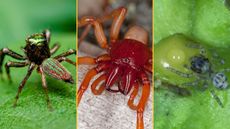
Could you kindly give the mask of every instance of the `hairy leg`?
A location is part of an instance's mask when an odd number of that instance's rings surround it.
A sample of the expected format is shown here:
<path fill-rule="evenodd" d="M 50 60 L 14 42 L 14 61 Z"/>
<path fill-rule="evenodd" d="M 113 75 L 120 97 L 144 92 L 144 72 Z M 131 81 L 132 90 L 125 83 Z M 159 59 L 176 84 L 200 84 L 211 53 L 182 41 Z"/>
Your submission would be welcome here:
<path fill-rule="evenodd" d="M 60 58 L 61 57 L 67 57 L 67 56 L 75 54 L 76 56 L 76 50 L 72 49 L 69 49 L 69 50 L 54 57 L 56 59 Z"/>
<path fill-rule="evenodd" d="M 68 58 L 64 57 L 61 57 L 57 59 L 59 62 L 65 61 L 66 62 L 75 66 L 76 66 L 76 62 L 73 61 Z"/>
<path fill-rule="evenodd" d="M 57 43 L 56 43 L 51 47 L 50 52 L 52 56 L 60 47 L 61 46 Z"/>
<path fill-rule="evenodd" d="M 39 68 L 41 75 L 42 81 L 42 85 L 45 93 L 47 104 L 49 109 L 52 110 L 52 106 L 48 95 L 48 90 L 46 80 L 45 74 L 42 68 L 40 66 Z"/>
<path fill-rule="evenodd" d="M 34 64 L 30 64 L 30 66 L 29 67 L 26 75 L 20 84 L 18 88 L 18 91 L 15 98 L 14 107 L 17 105 L 17 102 L 19 98 L 19 95 L 24 87 L 26 82 L 30 76 L 36 65 Z"/>
<path fill-rule="evenodd" d="M 12 82 L 10 74 L 10 67 L 24 67 L 28 65 L 28 63 L 26 62 L 10 62 L 12 61 L 8 62 L 5 64 L 5 68 L 6 70 L 7 76 L 10 82 Z"/>
<path fill-rule="evenodd" d="M 0 50 L 0 73 L 2 73 L 2 66 L 5 55 L 11 56 L 13 58 L 20 60 L 24 60 L 27 58 L 23 56 L 7 48 L 4 48 Z"/>

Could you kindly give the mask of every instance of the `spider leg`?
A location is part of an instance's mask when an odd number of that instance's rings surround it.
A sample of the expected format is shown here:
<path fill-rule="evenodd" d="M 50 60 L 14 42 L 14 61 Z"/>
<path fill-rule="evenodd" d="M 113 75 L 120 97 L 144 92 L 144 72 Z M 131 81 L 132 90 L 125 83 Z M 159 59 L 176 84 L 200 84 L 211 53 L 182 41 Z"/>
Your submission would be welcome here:
<path fill-rule="evenodd" d="M 48 45 L 50 42 L 51 32 L 47 29 L 45 29 L 45 31 L 44 29 L 42 33 L 46 36 L 47 41 Z"/>
<path fill-rule="evenodd" d="M 223 108 L 224 106 L 220 99 L 216 94 L 214 91 L 214 90 L 211 89 L 210 92 L 213 97 L 219 105 Z"/>
<path fill-rule="evenodd" d="M 88 27 L 86 27 L 78 40 L 78 48 L 81 42 L 82 42 L 89 32 L 92 26 L 90 23 L 89 25 L 86 26 Z"/>
<path fill-rule="evenodd" d="M 31 63 L 29 67 L 26 75 L 20 84 L 18 88 L 18 91 L 16 95 L 14 105 L 13 104 L 14 108 L 17 104 L 18 98 L 19 100 L 19 95 L 24 87 L 26 82 L 30 76 L 36 65 L 32 63 L 32 65 Z"/>
<path fill-rule="evenodd" d="M 86 26 L 91 25 L 94 27 L 94 33 L 97 40 L 97 41 L 102 48 L 108 48 L 108 45 L 106 37 L 103 31 L 102 25 L 99 20 L 93 17 L 88 16 L 86 17 L 81 18 L 78 22 L 78 27 Z"/>
<path fill-rule="evenodd" d="M 126 8 L 121 7 L 111 12 L 111 13 L 104 16 L 100 18 L 89 17 L 91 16 L 81 18 L 78 22 L 78 27 L 88 26 L 89 24 L 93 26 L 95 30 L 94 32 L 97 40 L 99 44 L 102 48 L 108 48 L 108 45 L 107 40 L 103 31 L 102 24 L 102 22 L 104 22 L 108 20 L 113 19 L 113 20 L 110 32 L 110 38 L 111 42 L 115 42 L 118 38 L 119 32 L 122 24 L 125 18 L 125 17 L 127 10 Z"/>
<path fill-rule="evenodd" d="M 39 67 L 39 70 L 41 74 L 42 82 L 42 86 L 45 92 L 46 99 L 47 103 L 49 109 L 52 110 L 52 106 L 48 95 L 48 90 L 46 81 L 46 77 L 42 68 L 43 67 Z"/>
<path fill-rule="evenodd" d="M 87 72 L 87 73 L 84 79 L 83 80 L 82 85 L 81 83 L 80 87 L 77 92 L 77 106 L 78 106 L 82 97 L 83 93 L 87 90 L 90 80 L 97 74 L 101 72 L 109 66 L 107 64 L 103 64 L 101 65 L 96 66 L 98 67 L 93 68 Z"/>
<path fill-rule="evenodd" d="M 91 86 L 91 89 L 94 95 L 100 95 L 105 89 L 105 83 L 103 82 L 98 89 L 96 89 L 99 83 L 104 80 L 106 79 L 106 75 L 104 74 L 103 74 L 93 82 Z"/>
<path fill-rule="evenodd" d="M 112 43 L 116 41 L 117 41 L 119 34 L 122 24 L 124 21 L 127 11 L 127 9 L 123 7 L 121 7 L 117 9 L 111 12 L 111 13 L 104 16 L 100 18 L 100 21 L 104 22 L 105 21 L 112 19 L 113 19 L 113 20 L 110 32 L 110 42 Z"/>
<path fill-rule="evenodd" d="M 73 61 L 68 58 L 64 57 L 61 57 L 57 59 L 59 62 L 66 61 L 66 62 L 71 64 L 75 66 L 76 66 L 76 62 Z"/>
<path fill-rule="evenodd" d="M 195 81 L 183 83 L 180 85 L 185 86 L 197 86 L 199 82 L 199 80 L 195 80 Z"/>
<path fill-rule="evenodd" d="M 0 50 L 0 73 L 2 73 L 2 66 L 5 55 L 11 56 L 13 58 L 20 60 L 24 60 L 27 58 L 23 56 L 7 48 L 4 48 Z"/>
<path fill-rule="evenodd" d="M 111 60 L 110 56 L 107 54 L 103 54 L 105 55 L 102 55 L 96 58 L 88 57 L 78 57 L 78 64 L 93 64 L 91 65 L 105 61 L 107 61 Z"/>
<path fill-rule="evenodd" d="M 83 93 L 87 90 L 90 80 L 98 73 L 96 69 L 94 68 L 90 70 L 89 70 L 84 79 L 81 85 L 80 86 L 79 90 L 78 88 L 77 97 L 77 106 L 78 106 L 82 97 Z"/>
<path fill-rule="evenodd" d="M 28 63 L 26 62 L 10 62 L 12 61 L 8 62 L 5 64 L 5 68 L 6 70 L 7 76 L 10 82 L 12 82 L 12 80 L 10 74 L 10 67 L 24 67 L 28 65 Z"/>
<path fill-rule="evenodd" d="M 60 58 L 61 57 L 67 57 L 67 56 L 75 54 L 76 56 L 76 50 L 72 49 L 69 49 L 69 50 L 54 57 L 56 59 Z"/>
<path fill-rule="evenodd" d="M 56 43 L 51 47 L 50 52 L 52 56 L 60 47 L 61 46 L 57 43 Z"/>
<path fill-rule="evenodd" d="M 128 105 L 131 109 L 136 110 L 137 110 L 137 105 L 134 105 L 134 100 L 138 93 L 139 86 L 138 83 L 135 83 L 133 87 L 133 90 L 128 101 Z"/>
<path fill-rule="evenodd" d="M 139 103 L 137 107 L 137 129 L 144 129 L 143 114 L 145 106 L 150 94 L 150 83 L 148 79 L 146 74 L 145 73 L 141 73 L 141 78 L 143 86 L 142 87 L 142 93 Z"/>
<path fill-rule="evenodd" d="M 165 68 L 176 74 L 182 77 L 189 78 L 193 77 L 193 74 L 190 74 L 184 73 L 180 71 L 178 71 L 178 70 L 173 68 L 169 66 L 170 67 L 167 67 Z"/>

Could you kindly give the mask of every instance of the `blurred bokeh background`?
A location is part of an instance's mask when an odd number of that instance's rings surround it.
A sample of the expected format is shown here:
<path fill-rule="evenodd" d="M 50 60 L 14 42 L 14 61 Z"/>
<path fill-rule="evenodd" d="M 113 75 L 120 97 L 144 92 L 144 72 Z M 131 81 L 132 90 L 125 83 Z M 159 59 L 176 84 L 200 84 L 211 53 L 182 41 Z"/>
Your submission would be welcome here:
<path fill-rule="evenodd" d="M 8 0 L 1 0 L 0 9 L 0 14 L 1 18 L 0 23 L 0 44 L 5 43 L 9 43 L 15 41 L 19 41 L 29 34 L 37 32 L 42 30 L 45 28 L 51 29 L 53 33 L 65 32 L 69 32 L 75 33 L 75 25 L 76 27 L 75 16 L 76 12 L 75 9 L 76 7 L 75 0 L 41 0 L 37 1 L 25 0 L 16 1 Z"/>
<path fill-rule="evenodd" d="M 11 68 L 11 75 L 14 83 L 10 84 L 7 79 L 4 67 L 3 68 L 3 73 L 0 77 L 0 128 L 3 129 L 58 129 L 76 129 L 76 103 L 75 98 L 76 88 L 75 84 L 71 85 L 47 76 L 47 83 L 49 92 L 49 96 L 54 110 L 51 112 L 48 110 L 43 89 L 42 88 L 41 77 L 35 70 L 27 82 L 20 96 L 17 107 L 13 108 L 14 99 L 18 89 L 19 84 L 26 74 L 27 67 L 21 68 Z M 71 48 L 76 49 L 76 0 L 41 0 L 37 1 L 31 0 L 22 0 L 18 1 L 6 0 L 0 0 L 0 48 L 7 47 L 20 54 L 24 54 L 20 47 L 25 47 L 25 38 L 31 34 L 35 33 L 39 33 L 44 29 L 50 29 L 52 34 L 51 37 L 51 47 L 57 41 L 62 47 L 54 54 L 56 55 L 66 51 Z M 76 68 L 73 66 L 63 62 L 63 65 L 70 71 L 76 81 Z M 4 64 L 8 61 L 16 61 L 10 57 L 6 56 Z M 70 56 L 70 59 L 75 60 L 75 56 Z"/>

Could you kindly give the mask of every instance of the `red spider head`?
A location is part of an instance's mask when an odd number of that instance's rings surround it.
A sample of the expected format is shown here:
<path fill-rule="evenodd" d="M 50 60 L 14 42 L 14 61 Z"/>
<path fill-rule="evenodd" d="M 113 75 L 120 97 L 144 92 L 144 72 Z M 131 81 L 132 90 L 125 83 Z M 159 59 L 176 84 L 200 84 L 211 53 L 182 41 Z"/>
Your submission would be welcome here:
<path fill-rule="evenodd" d="M 111 91 L 115 91 L 109 88 L 116 82 L 117 80 L 119 84 L 119 91 L 125 95 L 129 93 L 134 83 L 141 76 L 139 76 L 141 72 L 144 72 L 144 65 L 146 65 L 151 57 L 152 54 L 146 45 L 138 41 L 130 39 L 125 39 L 116 42 L 112 45 L 110 51 L 109 51 L 111 59 L 109 63 L 109 67 L 107 71 L 107 78 L 105 83 L 107 90 Z"/>

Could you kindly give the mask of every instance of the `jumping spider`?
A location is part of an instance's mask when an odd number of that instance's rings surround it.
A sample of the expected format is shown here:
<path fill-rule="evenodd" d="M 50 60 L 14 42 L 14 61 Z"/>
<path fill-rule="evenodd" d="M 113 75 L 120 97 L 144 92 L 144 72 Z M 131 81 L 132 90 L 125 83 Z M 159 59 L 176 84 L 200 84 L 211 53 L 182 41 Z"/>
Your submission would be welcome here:
<path fill-rule="evenodd" d="M 207 89 L 210 82 L 218 89 L 225 89 L 228 87 L 228 83 L 227 76 L 223 73 L 228 72 L 230 72 L 230 68 L 226 68 L 221 70 L 222 71 L 215 71 L 212 65 L 213 65 L 210 61 L 210 59 L 205 56 L 205 50 L 202 46 L 195 44 L 191 45 L 191 44 L 186 47 L 190 47 L 196 49 L 200 49 L 200 54 L 192 56 L 189 61 L 190 63 L 189 65 L 185 65 L 185 69 L 186 68 L 193 72 L 189 74 L 188 73 L 184 73 L 176 69 L 169 66 L 165 67 L 172 72 L 173 72 L 182 77 L 188 78 L 195 77 L 196 79 L 195 81 L 182 84 L 180 85 L 185 86 L 195 86 L 199 85 L 200 81 L 203 85 L 203 90 Z M 221 107 L 223 107 L 223 105 L 221 101 L 217 95 L 215 93 L 213 89 L 211 89 L 210 92 L 214 98 Z M 219 56 L 215 53 L 213 53 L 213 57 L 215 57 L 215 59 L 220 61 L 220 64 L 224 64 L 224 60 L 219 58 Z"/>
<path fill-rule="evenodd" d="M 17 102 L 19 98 L 19 95 L 24 87 L 26 82 L 35 68 L 37 68 L 38 73 L 42 74 L 41 75 L 42 81 L 42 85 L 45 92 L 48 107 L 51 109 L 52 108 L 49 97 L 48 96 L 48 91 L 46 81 L 46 74 L 54 78 L 70 83 L 74 83 L 74 81 L 70 73 L 65 67 L 60 64 L 60 62 L 65 61 L 75 66 L 77 64 L 71 60 L 66 57 L 73 54 L 76 54 L 76 50 L 72 49 L 69 50 L 57 56 L 51 58 L 51 54 L 52 55 L 58 50 L 60 46 L 56 42 L 51 49 L 49 48 L 50 36 L 51 34 L 49 30 L 45 30 L 41 33 L 39 33 L 31 35 L 26 39 L 26 45 L 23 49 L 23 50 L 25 54 L 24 56 L 17 53 L 7 48 L 4 48 L 0 50 L 0 75 L 2 72 L 2 66 L 5 55 L 11 56 L 13 58 L 20 60 L 22 60 L 22 62 L 12 62 L 10 61 L 5 64 L 5 67 L 8 78 L 11 82 L 10 69 L 10 67 L 22 67 L 29 66 L 28 70 L 26 75 L 19 85 L 17 94 L 15 98 L 14 106 L 16 106 Z"/>

